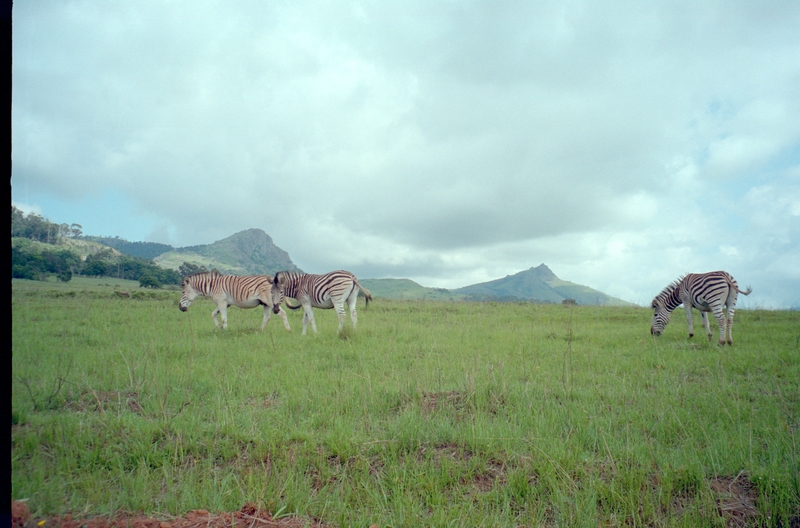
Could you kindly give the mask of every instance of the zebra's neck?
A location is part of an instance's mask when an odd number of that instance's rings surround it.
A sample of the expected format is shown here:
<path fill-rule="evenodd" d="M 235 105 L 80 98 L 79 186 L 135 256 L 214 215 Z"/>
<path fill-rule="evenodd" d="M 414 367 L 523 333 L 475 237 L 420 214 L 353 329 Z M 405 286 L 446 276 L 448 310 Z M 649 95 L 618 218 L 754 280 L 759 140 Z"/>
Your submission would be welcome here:
<path fill-rule="evenodd" d="M 653 307 L 662 306 L 669 311 L 672 311 L 678 307 L 681 303 L 679 292 L 679 288 L 683 281 L 681 280 L 677 280 L 669 285 L 656 296 L 653 303 Z"/>
<path fill-rule="evenodd" d="M 216 284 L 216 279 L 220 276 L 212 273 L 205 273 L 195 276 L 192 282 L 193 287 L 197 291 L 202 295 L 206 295 L 211 292 Z"/>
<path fill-rule="evenodd" d="M 288 297 L 296 298 L 298 292 L 298 288 L 302 275 L 295 272 L 284 272 L 283 277 L 285 281 L 284 286 L 284 295 Z"/>
<path fill-rule="evenodd" d="M 676 286 L 672 288 L 666 293 L 662 300 L 664 307 L 671 311 L 677 308 L 682 302 L 680 298 L 678 285 L 674 285 Z"/>

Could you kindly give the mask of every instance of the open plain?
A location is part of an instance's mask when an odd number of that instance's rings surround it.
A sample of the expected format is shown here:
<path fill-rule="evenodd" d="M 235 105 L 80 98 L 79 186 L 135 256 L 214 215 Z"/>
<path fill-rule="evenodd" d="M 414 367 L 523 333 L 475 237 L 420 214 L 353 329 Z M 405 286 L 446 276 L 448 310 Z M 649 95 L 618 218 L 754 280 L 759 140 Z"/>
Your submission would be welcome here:
<path fill-rule="evenodd" d="M 288 313 L 293 332 L 287 333 L 276 316 L 259 332 L 262 310 L 229 309 L 229 329 L 217 330 L 210 319 L 213 303 L 199 299 L 186 314 L 178 310 L 179 291 L 142 290 L 134 282 L 76 278 L 68 283 L 12 280 L 12 500 L 25 501 L 29 524 L 42 520 L 146 518 L 177 525 L 191 512 L 204 512 L 228 526 L 287 525 L 366 526 L 799 526 L 800 510 L 800 311 L 737 310 L 732 347 L 721 347 L 699 335 L 689 341 L 682 307 L 659 339 L 649 335 L 650 309 L 503 303 L 374 300 L 366 310 L 359 300 L 359 327 L 337 334 L 335 313 L 316 310 L 319 334 L 300 335 L 302 313 Z"/>

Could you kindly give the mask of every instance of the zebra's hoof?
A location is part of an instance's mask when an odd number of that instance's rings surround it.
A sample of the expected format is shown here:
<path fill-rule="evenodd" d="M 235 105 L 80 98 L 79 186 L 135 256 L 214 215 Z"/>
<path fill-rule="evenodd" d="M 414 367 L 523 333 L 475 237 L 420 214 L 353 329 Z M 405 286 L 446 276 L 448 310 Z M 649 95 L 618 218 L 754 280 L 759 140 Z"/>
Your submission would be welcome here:
<path fill-rule="evenodd" d="M 689 338 L 691 338 L 695 335 L 692 333 L 691 333 L 689 334 Z"/>

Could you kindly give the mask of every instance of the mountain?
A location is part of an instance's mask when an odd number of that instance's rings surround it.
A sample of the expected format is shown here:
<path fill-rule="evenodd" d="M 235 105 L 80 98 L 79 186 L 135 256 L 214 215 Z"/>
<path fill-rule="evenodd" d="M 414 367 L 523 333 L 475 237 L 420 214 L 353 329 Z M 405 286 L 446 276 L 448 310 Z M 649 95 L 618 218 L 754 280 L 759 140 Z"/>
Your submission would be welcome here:
<path fill-rule="evenodd" d="M 582 305 L 634 306 L 629 303 L 588 287 L 560 279 L 544 263 L 536 267 L 503 278 L 451 290 L 440 288 L 428 288 L 408 279 L 360 279 L 361 283 L 377 298 L 443 300 L 458 301 L 462 300 L 527 301 L 549 303 L 558 303 L 570 299 Z M 270 236 L 260 229 L 248 229 L 211 244 L 175 248 L 156 256 L 153 260 L 159 267 L 177 270 L 185 262 L 211 270 L 215 268 L 223 273 L 240 275 L 259 274 L 273 274 L 279 270 L 302 271 L 292 261 L 287 252 L 276 246 Z M 119 239 L 106 240 L 120 246 L 120 250 L 156 251 L 171 246 L 141 243 L 132 243 Z"/>
<path fill-rule="evenodd" d="M 443 288 L 431 288 L 422 286 L 415 282 L 409 279 L 388 279 L 359 279 L 359 283 L 369 290 L 373 296 L 379 298 L 433 300 L 453 300 L 451 301 L 463 300 L 465 296 Z"/>
<path fill-rule="evenodd" d="M 578 304 L 587 305 L 632 306 L 633 304 L 613 297 L 588 287 L 559 279 L 544 263 L 539 266 L 504 278 L 477 284 L 453 290 L 454 293 L 464 295 L 467 299 L 476 300 L 529 300 L 539 302 L 559 303 L 567 299 L 574 299 Z"/>
<path fill-rule="evenodd" d="M 221 273 L 242 275 L 259 274 L 273 274 L 280 270 L 301 271 L 292 261 L 287 252 L 276 246 L 270 236 L 260 229 L 249 229 L 235 234 L 212 244 L 183 247 L 162 253 L 153 259 L 160 267 L 176 269 L 185 262 L 210 269 L 217 268 Z"/>

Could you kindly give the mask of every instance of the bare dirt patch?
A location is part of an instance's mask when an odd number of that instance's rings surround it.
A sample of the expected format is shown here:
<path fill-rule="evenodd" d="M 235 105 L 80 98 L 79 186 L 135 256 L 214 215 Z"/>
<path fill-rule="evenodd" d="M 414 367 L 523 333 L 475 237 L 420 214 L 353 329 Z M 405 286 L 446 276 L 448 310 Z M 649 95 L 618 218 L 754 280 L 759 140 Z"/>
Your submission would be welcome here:
<path fill-rule="evenodd" d="M 260 510 L 251 503 L 246 503 L 239 512 L 213 513 L 203 510 L 194 510 L 180 517 L 163 516 L 155 517 L 122 512 L 113 516 L 99 516 L 87 518 L 74 518 L 69 514 L 42 519 L 31 518 L 29 509 L 23 501 L 13 501 L 12 506 L 12 528 L 45 528 L 49 527 L 72 528 L 223 528 L 299 528 L 304 527 L 325 528 L 329 526 L 311 518 L 290 516 L 274 519 L 268 512 Z"/>
<path fill-rule="evenodd" d="M 756 504 L 758 497 L 756 486 L 745 476 L 741 474 L 735 477 L 719 477 L 712 480 L 710 486 L 717 496 L 717 505 L 720 515 L 725 518 L 728 527 L 733 528 L 752 526 L 759 513 Z"/>

